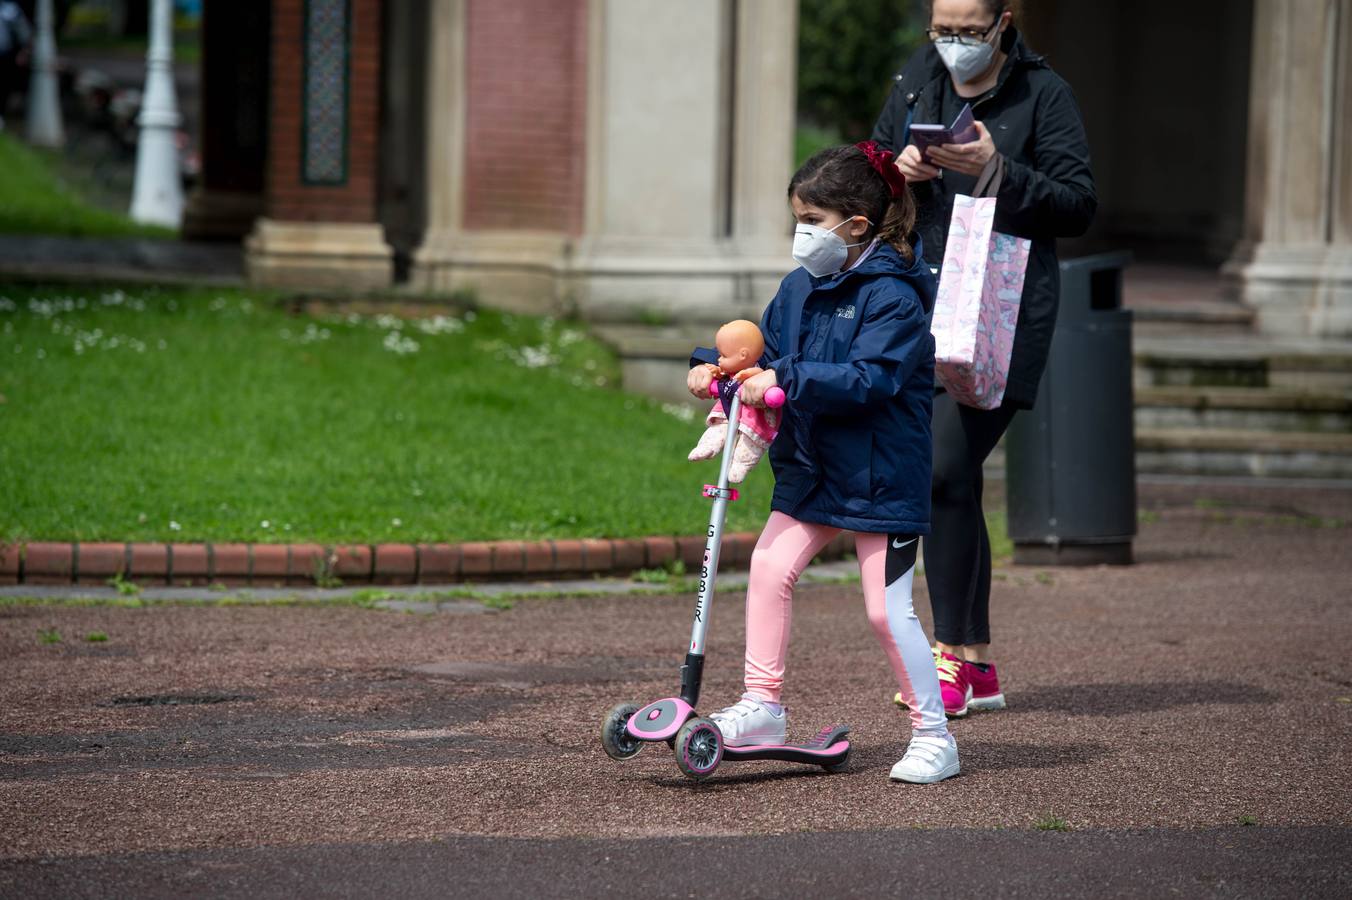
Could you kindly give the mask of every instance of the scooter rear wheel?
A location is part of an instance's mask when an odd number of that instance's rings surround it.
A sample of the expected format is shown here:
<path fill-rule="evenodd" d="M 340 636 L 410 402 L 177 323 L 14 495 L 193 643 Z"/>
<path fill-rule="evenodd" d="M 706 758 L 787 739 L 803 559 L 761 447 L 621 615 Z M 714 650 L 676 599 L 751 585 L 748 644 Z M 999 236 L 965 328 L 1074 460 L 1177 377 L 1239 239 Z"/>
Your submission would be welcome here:
<path fill-rule="evenodd" d="M 677 732 L 673 748 L 678 766 L 685 775 L 695 780 L 702 780 L 710 776 L 722 760 L 724 747 L 722 735 L 717 725 L 707 718 L 695 717 L 686 722 Z"/>
<path fill-rule="evenodd" d="M 600 731 L 602 747 L 610 758 L 622 761 L 635 757 L 643 748 L 643 742 L 630 736 L 626 729 L 627 722 L 641 707 L 635 703 L 623 703 L 614 707 L 608 712 L 603 720 Z"/>

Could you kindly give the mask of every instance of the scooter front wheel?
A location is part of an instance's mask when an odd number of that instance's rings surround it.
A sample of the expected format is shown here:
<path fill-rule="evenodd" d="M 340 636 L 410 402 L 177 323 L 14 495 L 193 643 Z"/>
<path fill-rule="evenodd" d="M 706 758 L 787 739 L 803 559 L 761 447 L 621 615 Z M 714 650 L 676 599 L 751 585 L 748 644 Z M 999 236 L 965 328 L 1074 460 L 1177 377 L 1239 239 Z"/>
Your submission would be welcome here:
<path fill-rule="evenodd" d="M 680 728 L 675 736 L 673 748 L 678 766 L 685 775 L 695 780 L 702 780 L 710 776 L 722 760 L 724 744 L 722 735 L 716 724 L 707 718 L 697 717 L 691 719 Z"/>
<path fill-rule="evenodd" d="M 629 720 L 641 707 L 636 703 L 622 703 L 612 708 L 606 715 L 601 725 L 600 734 L 603 749 L 611 758 L 622 761 L 635 757 L 643 748 L 643 742 L 629 735 L 626 726 Z"/>

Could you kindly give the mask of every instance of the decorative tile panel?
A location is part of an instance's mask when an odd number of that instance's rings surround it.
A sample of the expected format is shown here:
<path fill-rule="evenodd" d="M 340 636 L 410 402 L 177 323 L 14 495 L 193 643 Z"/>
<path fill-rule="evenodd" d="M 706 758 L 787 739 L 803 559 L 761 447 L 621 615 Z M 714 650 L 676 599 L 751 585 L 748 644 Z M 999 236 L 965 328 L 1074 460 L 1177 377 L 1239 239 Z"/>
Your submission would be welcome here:
<path fill-rule="evenodd" d="M 302 180 L 312 185 L 342 185 L 347 179 L 348 107 L 351 13 L 349 0 L 306 0 L 305 9 L 302 147 Z"/>

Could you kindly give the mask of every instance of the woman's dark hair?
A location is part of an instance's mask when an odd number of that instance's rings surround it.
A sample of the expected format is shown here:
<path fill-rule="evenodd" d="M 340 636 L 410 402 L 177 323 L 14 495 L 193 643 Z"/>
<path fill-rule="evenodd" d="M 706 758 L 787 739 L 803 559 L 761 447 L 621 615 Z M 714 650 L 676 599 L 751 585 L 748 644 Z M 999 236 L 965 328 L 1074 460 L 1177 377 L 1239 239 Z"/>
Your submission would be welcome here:
<path fill-rule="evenodd" d="M 916 220 L 916 205 L 909 186 L 894 200 L 890 187 L 879 172 L 874 169 L 865 152 L 852 144 L 826 148 L 810 157 L 794 175 L 787 190 L 789 198 L 796 196 L 803 203 L 840 213 L 847 217 L 864 216 L 872 223 L 864 238 L 870 240 L 875 233 L 883 241 L 893 246 L 907 263 L 915 261 L 910 239 Z"/>
<path fill-rule="evenodd" d="M 981 0 L 989 14 L 997 16 L 1006 10 L 1010 10 L 1017 17 L 1018 11 L 1015 0 Z M 933 0 L 929 0 L 927 5 L 931 14 L 933 11 Z"/>

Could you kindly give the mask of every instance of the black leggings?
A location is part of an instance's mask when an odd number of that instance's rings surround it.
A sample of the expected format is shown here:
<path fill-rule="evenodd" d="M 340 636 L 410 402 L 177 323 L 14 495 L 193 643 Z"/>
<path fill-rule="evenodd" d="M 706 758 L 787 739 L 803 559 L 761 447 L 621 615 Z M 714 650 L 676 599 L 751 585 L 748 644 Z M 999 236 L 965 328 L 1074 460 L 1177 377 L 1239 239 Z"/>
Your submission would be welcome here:
<path fill-rule="evenodd" d="M 990 642 L 989 603 L 991 583 L 991 550 L 982 507 L 983 463 L 1008 426 L 1016 410 L 1012 405 L 988 411 L 959 405 L 945 391 L 934 396 L 932 421 L 934 448 L 932 484 L 932 532 L 923 542 L 925 573 L 932 606 L 935 640 L 950 645 L 984 644 Z"/>

